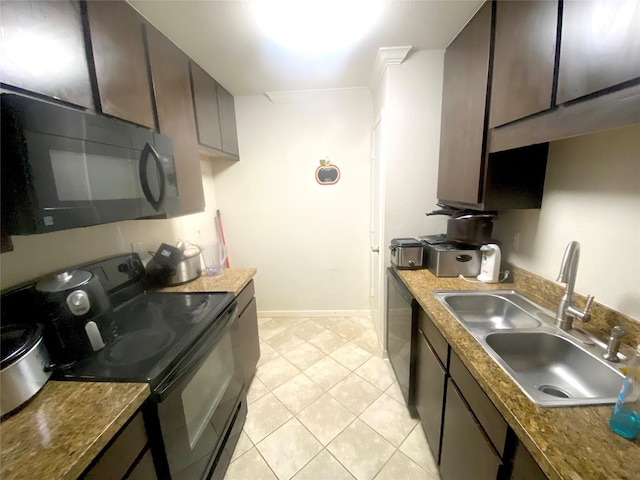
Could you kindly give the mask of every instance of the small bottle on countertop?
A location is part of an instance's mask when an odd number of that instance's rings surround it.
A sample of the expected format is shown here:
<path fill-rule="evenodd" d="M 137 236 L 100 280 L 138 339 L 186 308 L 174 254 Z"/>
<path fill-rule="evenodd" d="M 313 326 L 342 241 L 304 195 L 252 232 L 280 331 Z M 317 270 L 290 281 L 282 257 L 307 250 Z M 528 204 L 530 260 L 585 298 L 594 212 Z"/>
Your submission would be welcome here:
<path fill-rule="evenodd" d="M 628 364 L 628 371 L 623 383 L 617 402 L 610 418 L 610 426 L 613 431 L 623 437 L 632 440 L 636 438 L 640 433 L 640 345 L 638 345 L 635 354 Z"/>

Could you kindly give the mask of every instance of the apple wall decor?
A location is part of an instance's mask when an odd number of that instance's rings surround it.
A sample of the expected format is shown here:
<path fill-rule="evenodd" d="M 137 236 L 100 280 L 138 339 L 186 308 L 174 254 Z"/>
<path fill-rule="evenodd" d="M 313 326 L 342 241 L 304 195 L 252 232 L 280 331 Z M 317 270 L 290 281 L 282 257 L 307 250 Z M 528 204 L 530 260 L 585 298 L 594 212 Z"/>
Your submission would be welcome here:
<path fill-rule="evenodd" d="M 327 159 L 320 159 L 320 166 L 316 168 L 315 175 L 316 181 L 321 185 L 331 185 L 335 184 L 339 181 L 340 177 L 340 171 L 338 167 L 334 165 Z"/>

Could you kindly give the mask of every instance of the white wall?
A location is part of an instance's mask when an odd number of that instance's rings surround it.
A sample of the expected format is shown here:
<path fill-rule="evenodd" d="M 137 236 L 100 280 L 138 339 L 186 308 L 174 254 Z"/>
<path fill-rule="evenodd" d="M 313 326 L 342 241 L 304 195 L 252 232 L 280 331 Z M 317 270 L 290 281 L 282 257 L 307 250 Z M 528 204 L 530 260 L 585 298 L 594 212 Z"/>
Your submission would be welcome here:
<path fill-rule="evenodd" d="M 426 217 L 425 213 L 437 209 L 437 179 L 439 155 L 444 50 L 411 52 L 402 64 L 387 67 L 385 113 L 385 150 L 383 155 L 385 166 L 385 225 L 384 232 L 385 246 L 389 245 L 392 238 L 409 237 L 446 232 L 446 220 L 443 216 Z M 385 257 L 385 264 L 389 264 L 389 251 L 387 247 Z"/>
<path fill-rule="evenodd" d="M 210 243 L 215 237 L 215 223 L 216 199 L 211 162 L 205 161 L 201 163 L 205 193 L 206 208 L 205 212 L 166 220 L 141 220 L 120 222 L 90 227 L 67 230 L 45 234 L 13 237 L 14 251 L 1 254 L 0 259 L 0 288 L 4 289 L 30 280 L 36 277 L 72 266 L 117 254 L 131 252 L 133 242 L 141 242 L 136 250 L 146 262 L 150 257 L 147 252 L 156 249 L 162 242 L 171 244 L 182 238 L 197 243 Z"/>
<path fill-rule="evenodd" d="M 377 118 L 383 112 L 381 168 L 383 174 L 382 187 L 382 209 L 380 222 L 382 230 L 381 259 L 379 276 L 381 284 L 385 286 L 384 270 L 389 264 L 389 245 L 392 238 L 411 237 L 446 232 L 446 224 L 442 217 L 426 217 L 425 213 L 436 208 L 436 195 L 439 148 L 444 50 L 411 52 L 401 64 L 388 66 L 374 94 L 374 106 Z M 375 326 L 382 345 L 386 349 L 384 313 Z M 383 311 L 386 295 L 383 287 Z"/>
<path fill-rule="evenodd" d="M 557 278 L 564 250 L 569 241 L 576 240 L 582 245 L 576 289 L 581 294 L 593 294 L 598 302 L 640 321 L 640 125 L 635 125 L 600 133 L 553 142 L 550 146 L 542 206 L 541 210 L 501 212 L 494 229 L 494 235 L 501 240 L 509 262 L 551 280 Z M 514 251 L 511 239 L 513 232 L 520 232 L 519 251 Z"/>
<path fill-rule="evenodd" d="M 216 177 L 216 190 L 228 244 L 231 266 L 257 266 L 256 286 L 259 311 L 279 312 L 369 310 L 369 274 L 368 257 L 370 128 L 372 121 L 372 105 L 370 95 L 347 95 L 336 90 L 335 94 L 299 95 L 293 94 L 287 103 L 273 103 L 265 96 L 235 97 L 241 161 L 226 168 L 220 167 Z M 320 160 L 326 156 L 341 169 L 341 180 L 331 187 L 318 185 L 314 176 Z"/>

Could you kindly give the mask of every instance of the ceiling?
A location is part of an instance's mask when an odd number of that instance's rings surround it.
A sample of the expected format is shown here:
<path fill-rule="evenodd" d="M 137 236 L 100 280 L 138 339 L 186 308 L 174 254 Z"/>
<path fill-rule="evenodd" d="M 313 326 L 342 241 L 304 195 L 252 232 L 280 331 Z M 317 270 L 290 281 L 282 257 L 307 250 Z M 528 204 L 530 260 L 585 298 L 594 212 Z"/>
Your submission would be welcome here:
<path fill-rule="evenodd" d="M 133 6 L 234 95 L 253 95 L 271 92 L 361 87 L 368 86 L 378 49 L 384 47 L 412 46 L 412 50 L 444 49 L 482 4 L 484 0 L 393 0 L 382 0 L 381 11 L 375 24 L 360 40 L 349 48 L 339 52 L 319 54 L 304 54 L 285 49 L 268 37 L 256 22 L 257 0 L 211 0 L 203 1 L 178 0 L 164 1 L 128 0 Z M 327 35 L 332 31 L 327 25 Z"/>

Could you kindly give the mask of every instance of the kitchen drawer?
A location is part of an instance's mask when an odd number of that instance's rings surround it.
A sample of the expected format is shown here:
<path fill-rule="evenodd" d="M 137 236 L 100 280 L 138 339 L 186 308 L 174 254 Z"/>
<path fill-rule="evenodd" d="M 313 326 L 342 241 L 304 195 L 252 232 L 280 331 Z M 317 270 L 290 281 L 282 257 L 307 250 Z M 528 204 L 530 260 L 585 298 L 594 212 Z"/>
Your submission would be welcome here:
<path fill-rule="evenodd" d="M 135 416 L 117 435 L 110 445 L 108 445 L 98 458 L 96 462 L 82 477 L 87 479 L 106 480 L 118 480 L 123 478 L 126 473 L 146 446 L 148 439 L 145 427 L 142 413 L 138 412 Z"/>
<path fill-rule="evenodd" d="M 440 461 L 440 475 L 442 480 L 495 480 L 498 476 L 502 462 L 484 433 L 483 428 L 477 423 L 473 414 L 469 409 L 456 385 L 449 379 L 447 387 L 446 402 L 442 438 L 442 449 Z"/>
<path fill-rule="evenodd" d="M 153 458 L 150 449 L 147 450 L 139 461 L 129 474 L 127 477 L 127 480 L 152 480 L 157 479 L 157 477 L 153 461 Z"/>
<path fill-rule="evenodd" d="M 454 351 L 451 351 L 449 368 L 449 372 L 466 401 L 500 455 L 504 455 L 507 438 L 509 428 L 506 422 L 494 405 Z"/>
<path fill-rule="evenodd" d="M 415 406 L 420 418 L 423 429 L 434 458 L 437 463 L 440 453 L 440 446 L 445 390 L 447 375 L 436 354 L 427 341 L 423 334 L 419 330 L 416 344 L 417 350 L 415 396 Z"/>
<path fill-rule="evenodd" d="M 448 368 L 448 356 L 449 346 L 446 340 L 432 321 L 424 311 L 420 308 L 419 313 L 419 324 L 418 328 L 423 332 L 439 359 L 445 370 Z"/>
<path fill-rule="evenodd" d="M 247 307 L 255 295 L 255 289 L 253 280 L 251 280 L 243 290 L 238 294 L 236 298 L 238 303 L 238 313 L 241 314 Z"/>

